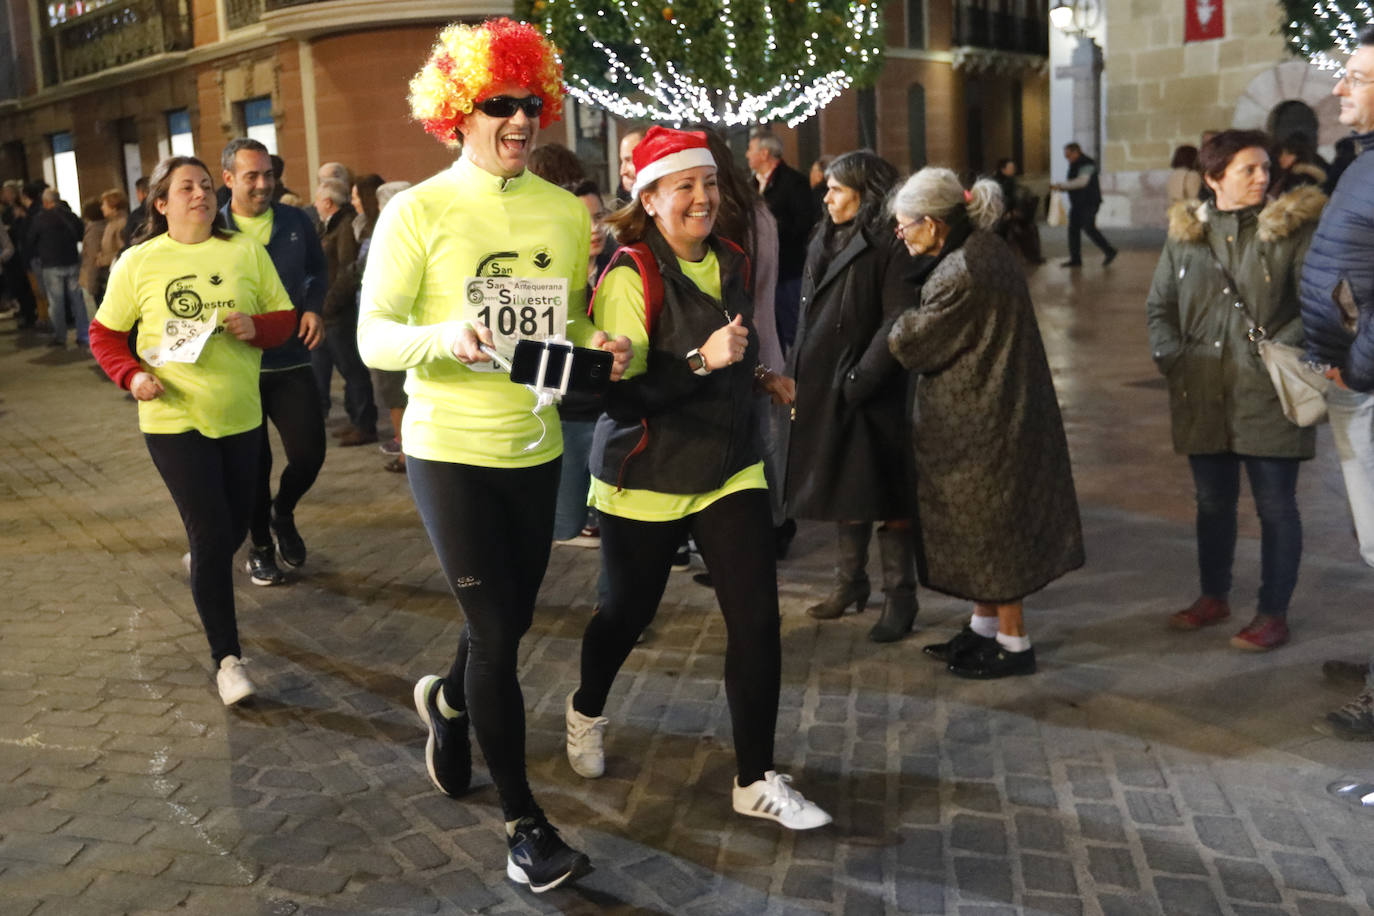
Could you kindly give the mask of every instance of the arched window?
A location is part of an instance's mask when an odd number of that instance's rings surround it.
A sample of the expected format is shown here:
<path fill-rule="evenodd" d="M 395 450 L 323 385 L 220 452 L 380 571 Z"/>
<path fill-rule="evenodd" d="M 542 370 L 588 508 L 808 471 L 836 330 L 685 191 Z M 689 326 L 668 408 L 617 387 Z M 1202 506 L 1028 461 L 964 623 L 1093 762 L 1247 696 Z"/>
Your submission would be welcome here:
<path fill-rule="evenodd" d="M 909 166 L 913 172 L 927 165 L 926 128 L 926 101 L 924 87 L 918 83 L 912 83 L 907 91 Z"/>

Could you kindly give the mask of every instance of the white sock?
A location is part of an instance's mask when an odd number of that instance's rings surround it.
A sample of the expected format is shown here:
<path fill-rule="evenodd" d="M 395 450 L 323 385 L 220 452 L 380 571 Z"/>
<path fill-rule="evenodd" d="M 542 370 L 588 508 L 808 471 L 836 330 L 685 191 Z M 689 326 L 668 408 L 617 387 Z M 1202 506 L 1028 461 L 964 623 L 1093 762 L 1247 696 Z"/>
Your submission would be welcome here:
<path fill-rule="evenodd" d="M 998 631 L 998 617 L 994 616 L 980 616 L 975 614 L 972 618 L 970 624 L 971 629 L 978 635 L 987 638 L 991 638 L 997 635 Z"/>
<path fill-rule="evenodd" d="M 450 720 L 458 718 L 464 714 L 463 710 L 456 710 L 447 703 L 442 688 L 437 692 L 436 699 L 436 705 L 441 715 Z"/>
<path fill-rule="evenodd" d="M 506 833 L 508 838 L 512 838 L 514 836 L 516 827 L 518 820 L 516 821 L 506 821 L 505 824 Z"/>
<path fill-rule="evenodd" d="M 995 634 L 999 645 L 1011 652 L 1023 652 L 1031 649 L 1031 642 L 1028 636 L 1015 636 L 999 633 Z"/>

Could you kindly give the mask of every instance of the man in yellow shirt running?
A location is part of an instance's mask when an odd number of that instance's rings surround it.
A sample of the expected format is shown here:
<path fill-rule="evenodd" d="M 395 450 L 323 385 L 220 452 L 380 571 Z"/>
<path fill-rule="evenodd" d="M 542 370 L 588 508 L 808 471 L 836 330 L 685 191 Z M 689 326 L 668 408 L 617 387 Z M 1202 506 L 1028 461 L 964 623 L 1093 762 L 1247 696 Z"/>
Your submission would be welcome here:
<path fill-rule="evenodd" d="M 550 551 L 562 445 L 557 411 L 493 366 L 482 346 L 510 353 L 516 339 L 558 336 L 615 353 L 615 378 L 630 361 L 629 339 L 609 340 L 586 317 L 590 214 L 578 198 L 525 170 L 538 130 L 560 116 L 563 91 L 555 49 L 531 26 L 497 18 L 477 26 L 453 25 L 443 31 L 425 66 L 411 83 L 411 111 L 432 135 L 463 151 L 454 166 L 395 196 L 380 216 L 372 239 L 360 304 L 358 343 L 364 362 L 378 370 L 406 370 L 408 402 L 402 434 L 408 477 L 423 522 L 466 620 L 448 676 L 425 676 L 415 686 L 416 709 L 429 730 L 425 764 L 439 791 L 454 797 L 467 790 L 470 777 L 469 719 L 502 801 L 508 845 L 507 876 L 539 893 L 589 873 L 588 857 L 564 843 L 533 798 L 525 769 L 525 710 L 517 674 L 518 643 L 529 626 Z"/>

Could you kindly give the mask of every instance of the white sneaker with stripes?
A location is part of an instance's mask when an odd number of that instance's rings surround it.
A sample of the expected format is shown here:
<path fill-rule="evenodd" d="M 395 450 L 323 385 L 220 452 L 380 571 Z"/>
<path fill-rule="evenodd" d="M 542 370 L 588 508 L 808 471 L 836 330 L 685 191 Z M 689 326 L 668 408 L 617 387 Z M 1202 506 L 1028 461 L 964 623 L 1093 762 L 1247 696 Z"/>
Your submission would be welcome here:
<path fill-rule="evenodd" d="M 764 778 L 742 787 L 735 783 L 732 794 L 733 809 L 737 812 L 747 816 L 771 819 L 793 830 L 811 829 L 831 823 L 831 816 L 790 786 L 791 776 L 771 771 L 766 772 Z"/>

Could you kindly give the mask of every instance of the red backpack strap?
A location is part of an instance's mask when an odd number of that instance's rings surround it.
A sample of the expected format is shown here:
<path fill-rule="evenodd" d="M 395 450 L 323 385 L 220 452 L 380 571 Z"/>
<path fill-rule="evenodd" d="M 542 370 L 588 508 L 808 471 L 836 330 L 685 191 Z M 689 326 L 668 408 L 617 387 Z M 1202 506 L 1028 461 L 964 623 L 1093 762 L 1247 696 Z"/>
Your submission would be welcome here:
<path fill-rule="evenodd" d="M 746 252 L 738 244 L 731 240 L 723 237 L 718 238 L 721 243 L 739 254 L 743 263 L 743 269 L 744 289 L 752 294 L 751 262 Z"/>
<path fill-rule="evenodd" d="M 646 329 L 652 337 L 653 322 L 661 311 L 663 302 L 663 282 L 654 256 L 646 244 L 640 241 L 632 245 L 619 247 L 613 256 L 598 281 L 588 308 L 589 318 L 592 311 L 592 305 L 606 277 L 619 263 L 623 256 L 631 258 L 643 284 Z"/>

